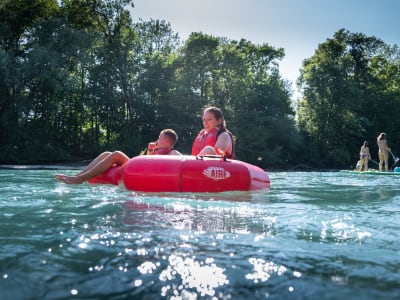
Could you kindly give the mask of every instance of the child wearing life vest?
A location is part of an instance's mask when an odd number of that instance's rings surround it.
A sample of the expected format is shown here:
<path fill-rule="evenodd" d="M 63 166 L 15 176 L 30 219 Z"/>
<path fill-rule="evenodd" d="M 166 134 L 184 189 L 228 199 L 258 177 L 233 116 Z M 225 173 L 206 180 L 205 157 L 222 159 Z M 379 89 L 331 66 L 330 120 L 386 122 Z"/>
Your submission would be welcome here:
<path fill-rule="evenodd" d="M 78 184 L 93 178 L 103 173 L 114 165 L 122 165 L 130 159 L 126 154 L 120 151 L 116 151 L 112 152 L 104 152 L 94 159 L 89 165 L 76 175 L 70 176 L 62 174 L 55 175 L 56 179 L 68 184 Z M 161 131 L 157 142 L 149 143 L 148 152 L 149 155 L 158 155 L 162 154 L 177 155 L 182 155 L 177 151 L 172 149 L 179 138 L 178 137 L 175 131 L 171 129 L 165 129 Z"/>
<path fill-rule="evenodd" d="M 192 149 L 192 155 L 196 156 L 199 155 L 221 155 L 230 158 L 234 158 L 234 138 L 232 134 L 226 129 L 226 123 L 221 110 L 216 107 L 208 107 L 203 111 L 203 115 L 202 120 L 204 129 L 202 129 L 196 138 L 193 144 Z"/>

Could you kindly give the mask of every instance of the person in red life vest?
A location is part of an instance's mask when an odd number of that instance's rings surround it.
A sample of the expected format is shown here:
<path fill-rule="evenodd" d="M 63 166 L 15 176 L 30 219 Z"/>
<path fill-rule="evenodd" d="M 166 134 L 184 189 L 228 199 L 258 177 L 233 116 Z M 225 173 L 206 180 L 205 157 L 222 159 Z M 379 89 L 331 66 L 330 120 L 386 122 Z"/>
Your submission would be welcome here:
<path fill-rule="evenodd" d="M 204 129 L 202 129 L 196 138 L 193 144 L 192 149 L 192 155 L 196 156 L 199 155 L 220 155 L 224 156 L 228 158 L 234 158 L 234 151 L 235 139 L 231 132 L 227 130 L 225 120 L 222 112 L 219 108 L 215 107 L 208 107 L 203 111 L 203 115 L 202 120 Z"/>
<path fill-rule="evenodd" d="M 94 159 L 89 165 L 76 175 L 70 176 L 59 174 L 55 175 L 56 179 L 68 184 L 80 184 L 103 173 L 111 167 L 115 165 L 121 165 L 130 159 L 126 154 L 120 151 L 116 151 L 112 152 L 104 152 Z M 160 132 L 159 139 L 155 142 L 149 143 L 147 153 L 149 155 L 182 155 L 181 153 L 173 149 L 178 139 L 178 137 L 175 131 L 171 129 L 165 129 Z"/>
<path fill-rule="evenodd" d="M 175 131 L 171 129 L 165 129 L 160 132 L 160 134 L 158 139 L 156 142 L 152 142 L 148 144 L 147 151 L 147 155 L 183 155 L 178 151 L 173 149 L 173 148 L 176 143 L 178 139 L 178 137 Z"/>

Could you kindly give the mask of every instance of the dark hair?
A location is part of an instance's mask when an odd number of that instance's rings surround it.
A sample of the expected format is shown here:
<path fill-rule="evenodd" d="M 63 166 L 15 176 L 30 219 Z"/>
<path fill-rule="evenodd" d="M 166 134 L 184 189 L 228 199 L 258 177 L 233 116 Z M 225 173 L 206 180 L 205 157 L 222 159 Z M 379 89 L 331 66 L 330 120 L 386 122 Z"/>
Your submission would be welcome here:
<path fill-rule="evenodd" d="M 176 132 L 172 129 L 165 129 L 161 131 L 160 134 L 164 134 L 169 138 L 172 143 L 173 147 L 175 145 L 178 140 L 178 136 Z"/>

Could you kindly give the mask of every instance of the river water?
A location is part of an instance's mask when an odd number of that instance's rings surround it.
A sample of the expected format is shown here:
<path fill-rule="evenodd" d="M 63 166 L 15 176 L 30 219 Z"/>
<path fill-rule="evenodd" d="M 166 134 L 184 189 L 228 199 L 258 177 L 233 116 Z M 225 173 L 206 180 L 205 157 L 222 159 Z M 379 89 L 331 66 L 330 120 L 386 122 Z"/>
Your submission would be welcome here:
<path fill-rule="evenodd" d="M 338 172 L 270 172 L 271 190 L 254 193 L 192 194 L 143 194 L 127 191 L 122 186 L 94 185 L 67 185 L 54 180 L 55 169 L 2 169 L 0 175 L 0 299 L 293 299 L 400 299 L 400 176 L 361 175 Z M 66 170 L 65 174 L 73 174 L 75 170 Z"/>

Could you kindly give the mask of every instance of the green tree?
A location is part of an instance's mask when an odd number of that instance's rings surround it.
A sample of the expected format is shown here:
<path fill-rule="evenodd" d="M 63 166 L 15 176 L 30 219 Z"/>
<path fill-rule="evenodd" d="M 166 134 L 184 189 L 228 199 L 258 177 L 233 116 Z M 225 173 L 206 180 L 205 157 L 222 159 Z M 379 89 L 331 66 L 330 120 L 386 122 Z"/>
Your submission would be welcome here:
<path fill-rule="evenodd" d="M 177 69 L 179 93 L 184 99 L 181 104 L 181 111 L 186 111 L 188 116 L 199 120 L 185 132 L 185 136 L 191 136 L 191 141 L 201 127 L 200 118 L 202 108 L 207 105 L 214 105 L 220 107 L 224 112 L 229 128 L 238 137 L 237 150 L 237 158 L 246 157 L 247 161 L 255 162 L 264 166 L 272 166 L 289 160 L 288 152 L 296 146 L 294 120 L 294 112 L 290 102 L 290 94 L 288 86 L 281 78 L 278 71 L 278 62 L 284 55 L 283 49 L 275 49 L 267 45 L 258 46 L 244 40 L 238 41 L 230 41 L 224 38 L 217 38 L 200 33 L 195 33 L 190 36 L 182 49 L 181 66 Z"/>
<path fill-rule="evenodd" d="M 18 155 L 20 142 L 25 140 L 22 137 L 25 132 L 24 128 L 20 125 L 20 118 L 21 114 L 24 110 L 25 89 L 24 84 L 23 73 L 25 56 L 24 45 L 26 33 L 36 24 L 57 16 L 57 12 L 58 5 L 56 0 L 29 1 L 23 0 L 16 0 L 14 1 L 4 1 L 0 7 L 0 113 L 0 153 L 3 153 L 0 160 L 8 159 L 10 161 L 15 161 Z"/>
<path fill-rule="evenodd" d="M 178 36 L 172 30 L 170 24 L 163 21 L 153 20 L 146 22 L 142 22 L 135 24 L 135 28 L 138 35 L 137 49 L 135 59 L 138 65 L 135 88 L 137 99 L 135 105 L 136 109 L 140 112 L 138 123 L 143 137 L 142 144 L 157 137 L 161 129 L 168 127 L 174 128 L 180 136 L 178 128 L 179 120 L 179 116 L 176 112 L 177 107 L 174 95 L 175 83 L 175 63 L 177 56 L 177 50 L 180 43 Z"/>
<path fill-rule="evenodd" d="M 307 139 L 314 149 L 308 152 L 313 155 L 313 161 L 320 166 L 339 167 L 347 166 L 357 157 L 358 150 L 364 139 L 375 140 L 379 131 L 393 132 L 399 129 L 391 127 L 386 121 L 388 117 L 387 113 L 398 111 L 398 90 L 390 95 L 387 93 L 388 85 L 394 87 L 393 79 L 386 81 L 382 79 L 382 75 L 399 66 L 391 55 L 399 56 L 380 40 L 374 37 L 368 37 L 359 33 L 353 34 L 343 29 L 335 33 L 334 37 L 319 45 L 314 55 L 304 61 L 299 83 L 304 92 L 304 98 L 299 102 L 298 118 L 300 130 L 306 135 Z M 389 117 L 390 122 L 395 122 L 394 118 Z M 384 62 L 378 65 L 377 61 Z"/>
<path fill-rule="evenodd" d="M 244 77 L 242 71 L 238 72 L 236 91 L 239 91 L 234 97 L 234 127 L 238 135 L 238 157 L 245 157 L 249 161 L 265 167 L 289 165 L 298 143 L 294 124 L 294 112 L 290 97 L 290 89 L 287 82 L 280 77 L 278 66 L 280 61 L 284 56 L 284 49 L 275 49 L 267 44 L 255 45 L 242 39 L 237 45 L 238 57 L 242 57 L 242 63 L 245 67 L 241 66 L 238 70 L 247 70 Z M 247 91 L 244 95 L 239 90 Z"/>
<path fill-rule="evenodd" d="M 1 161 L 13 162 L 55 160 L 67 159 L 68 155 L 89 158 L 104 150 L 120 149 L 132 156 L 137 154 L 149 140 L 154 139 L 162 128 L 169 127 L 177 130 L 180 137 L 178 148 L 185 153 L 190 153 L 192 142 L 201 127 L 201 113 L 204 106 L 215 105 L 223 110 L 230 130 L 238 137 L 237 157 L 266 167 L 287 165 L 297 158 L 298 138 L 295 128 L 288 84 L 279 74 L 279 62 L 284 56 L 284 49 L 275 49 L 267 44 L 255 45 L 245 40 L 235 41 L 194 32 L 183 44 L 167 22 L 155 20 L 133 24 L 126 6 L 129 0 L 92 0 L 37 1 L 30 3 L 19 0 L 12 2 L 8 1 L 0 8 L 3 15 L 6 10 L 21 5 L 36 17 L 24 20 L 24 12 L 14 12 L 1 19 L 0 40 L 0 91 Z M 379 77 L 391 76 L 380 72 Z"/>
<path fill-rule="evenodd" d="M 3 0 L 2 5 L 0 5 L 0 45 L 7 51 L 11 50 L 18 53 L 20 41 L 26 30 L 30 28 L 40 20 L 46 20 L 57 15 L 58 11 L 58 5 L 57 0 L 38 0 L 34 1 L 28 0 Z"/>

